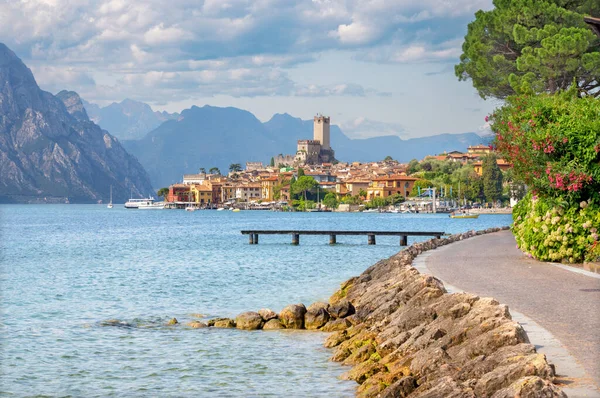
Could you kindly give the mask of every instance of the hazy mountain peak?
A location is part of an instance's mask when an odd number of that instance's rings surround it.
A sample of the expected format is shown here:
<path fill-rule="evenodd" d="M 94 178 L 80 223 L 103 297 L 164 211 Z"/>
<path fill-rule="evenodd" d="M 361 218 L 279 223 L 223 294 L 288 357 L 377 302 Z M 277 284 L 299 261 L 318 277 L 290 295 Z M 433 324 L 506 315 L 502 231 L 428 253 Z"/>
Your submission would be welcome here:
<path fill-rule="evenodd" d="M 82 100 L 77 92 L 63 90 L 56 94 L 56 97 L 60 99 L 64 104 L 70 114 L 80 121 L 89 121 L 89 118 L 83 104 Z"/>
<path fill-rule="evenodd" d="M 0 66 L 0 154 L 0 201 L 19 201 L 38 200 L 45 197 L 56 200 L 67 197 L 73 201 L 93 202 L 106 198 L 110 185 L 115 186 L 114 198 L 123 200 L 130 190 L 141 195 L 151 194 L 152 189 L 145 171 L 137 161 L 123 149 L 120 143 L 93 123 L 78 123 L 77 120 L 87 120 L 80 96 L 73 92 L 63 91 L 57 97 L 39 88 L 31 72 L 14 53 L 3 45 L 0 49 L 2 60 Z"/>

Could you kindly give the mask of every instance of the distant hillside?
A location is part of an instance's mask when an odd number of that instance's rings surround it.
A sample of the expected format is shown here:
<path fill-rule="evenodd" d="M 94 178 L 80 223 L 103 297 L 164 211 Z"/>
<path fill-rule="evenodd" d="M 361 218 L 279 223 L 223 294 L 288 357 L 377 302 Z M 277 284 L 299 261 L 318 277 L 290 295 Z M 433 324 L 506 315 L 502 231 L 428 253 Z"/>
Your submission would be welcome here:
<path fill-rule="evenodd" d="M 266 130 L 263 124 L 252 113 L 236 108 L 222 108 L 207 106 L 201 108 L 194 106 L 190 109 L 184 110 L 178 119 L 167 121 L 138 141 L 124 141 L 123 145 L 140 160 L 150 175 L 154 186 L 161 187 L 180 181 L 184 173 L 196 173 L 201 166 L 207 169 L 218 166 L 223 173 L 227 172 L 230 164 L 239 163 L 243 165 L 248 161 L 267 161 L 280 150 L 278 143 Z"/>
<path fill-rule="evenodd" d="M 219 167 L 222 172 L 226 172 L 231 163 L 239 163 L 243 165 L 248 161 L 261 161 L 267 164 L 271 157 L 280 154 L 295 154 L 297 140 L 313 138 L 313 122 L 295 118 L 288 114 L 275 114 L 269 122 L 261 123 L 252 113 L 236 108 L 223 108 L 207 106 L 201 108 L 195 107 L 183 111 L 178 119 L 167 121 L 140 140 L 123 141 L 123 145 L 140 160 L 148 172 L 155 187 L 163 187 L 181 180 L 183 174 L 197 172 L 200 167 L 206 168 Z M 334 125 L 331 128 L 331 142 L 338 160 L 367 162 L 381 160 L 389 155 L 402 162 L 407 162 L 414 158 L 420 159 L 428 155 L 454 150 L 465 151 L 468 146 L 479 144 L 484 140 L 475 133 L 453 134 L 443 134 L 434 136 L 404 140 L 396 136 L 385 136 L 366 139 L 353 140 L 344 135 L 338 126 Z"/>
<path fill-rule="evenodd" d="M 119 103 L 113 103 L 105 107 L 99 107 L 98 105 L 84 101 L 84 105 L 91 120 L 121 140 L 141 139 L 150 131 L 154 129 L 165 121 L 176 119 L 180 116 L 176 113 L 158 112 L 153 111 L 148 104 L 128 99 L 126 99 Z"/>
<path fill-rule="evenodd" d="M 78 93 L 63 91 L 56 96 L 39 89 L 32 73 L 9 48 L 0 42 L 0 202 L 55 201 L 68 197 L 71 202 L 95 202 L 99 200 L 108 200 L 110 186 L 113 185 L 113 198 L 115 202 L 124 202 L 129 196 L 130 191 L 139 196 L 152 195 L 152 188 L 146 172 L 134 157 L 128 154 L 114 137 L 89 120 Z"/>

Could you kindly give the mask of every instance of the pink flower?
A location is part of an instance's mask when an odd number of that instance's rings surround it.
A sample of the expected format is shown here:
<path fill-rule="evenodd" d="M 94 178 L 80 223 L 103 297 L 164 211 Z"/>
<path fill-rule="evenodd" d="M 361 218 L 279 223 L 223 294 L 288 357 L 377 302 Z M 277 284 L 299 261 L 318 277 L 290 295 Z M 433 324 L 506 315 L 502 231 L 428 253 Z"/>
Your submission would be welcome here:
<path fill-rule="evenodd" d="M 486 123 L 487 122 L 489 121 L 489 117 L 486 115 L 484 119 Z"/>

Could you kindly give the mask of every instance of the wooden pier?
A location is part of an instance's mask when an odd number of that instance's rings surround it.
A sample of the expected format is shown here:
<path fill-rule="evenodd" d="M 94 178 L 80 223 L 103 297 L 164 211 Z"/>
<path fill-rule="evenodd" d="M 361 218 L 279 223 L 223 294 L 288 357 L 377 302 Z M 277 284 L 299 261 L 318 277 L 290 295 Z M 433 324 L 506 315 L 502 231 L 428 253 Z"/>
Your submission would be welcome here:
<path fill-rule="evenodd" d="M 432 236 L 438 239 L 445 234 L 444 232 L 402 231 L 327 231 L 305 230 L 241 230 L 242 235 L 249 235 L 249 244 L 258 244 L 259 240 L 258 235 L 292 235 L 292 244 L 298 245 L 300 241 L 300 235 L 329 235 L 330 239 L 329 244 L 337 244 L 337 236 L 342 235 L 366 235 L 368 238 L 368 245 L 376 245 L 376 235 L 385 236 L 400 236 L 400 246 L 407 246 L 408 236 Z"/>

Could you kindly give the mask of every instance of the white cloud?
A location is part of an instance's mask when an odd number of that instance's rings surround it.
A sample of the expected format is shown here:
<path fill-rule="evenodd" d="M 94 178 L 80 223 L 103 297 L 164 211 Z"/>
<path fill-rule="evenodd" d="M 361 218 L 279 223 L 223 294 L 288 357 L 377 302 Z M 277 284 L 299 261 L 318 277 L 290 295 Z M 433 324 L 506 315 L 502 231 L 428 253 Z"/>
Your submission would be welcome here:
<path fill-rule="evenodd" d="M 162 22 L 157 25 L 146 31 L 144 35 L 144 39 L 147 44 L 153 44 L 176 43 L 180 44 L 181 41 L 190 39 L 194 36 L 190 33 L 176 26 L 166 27 Z"/>

